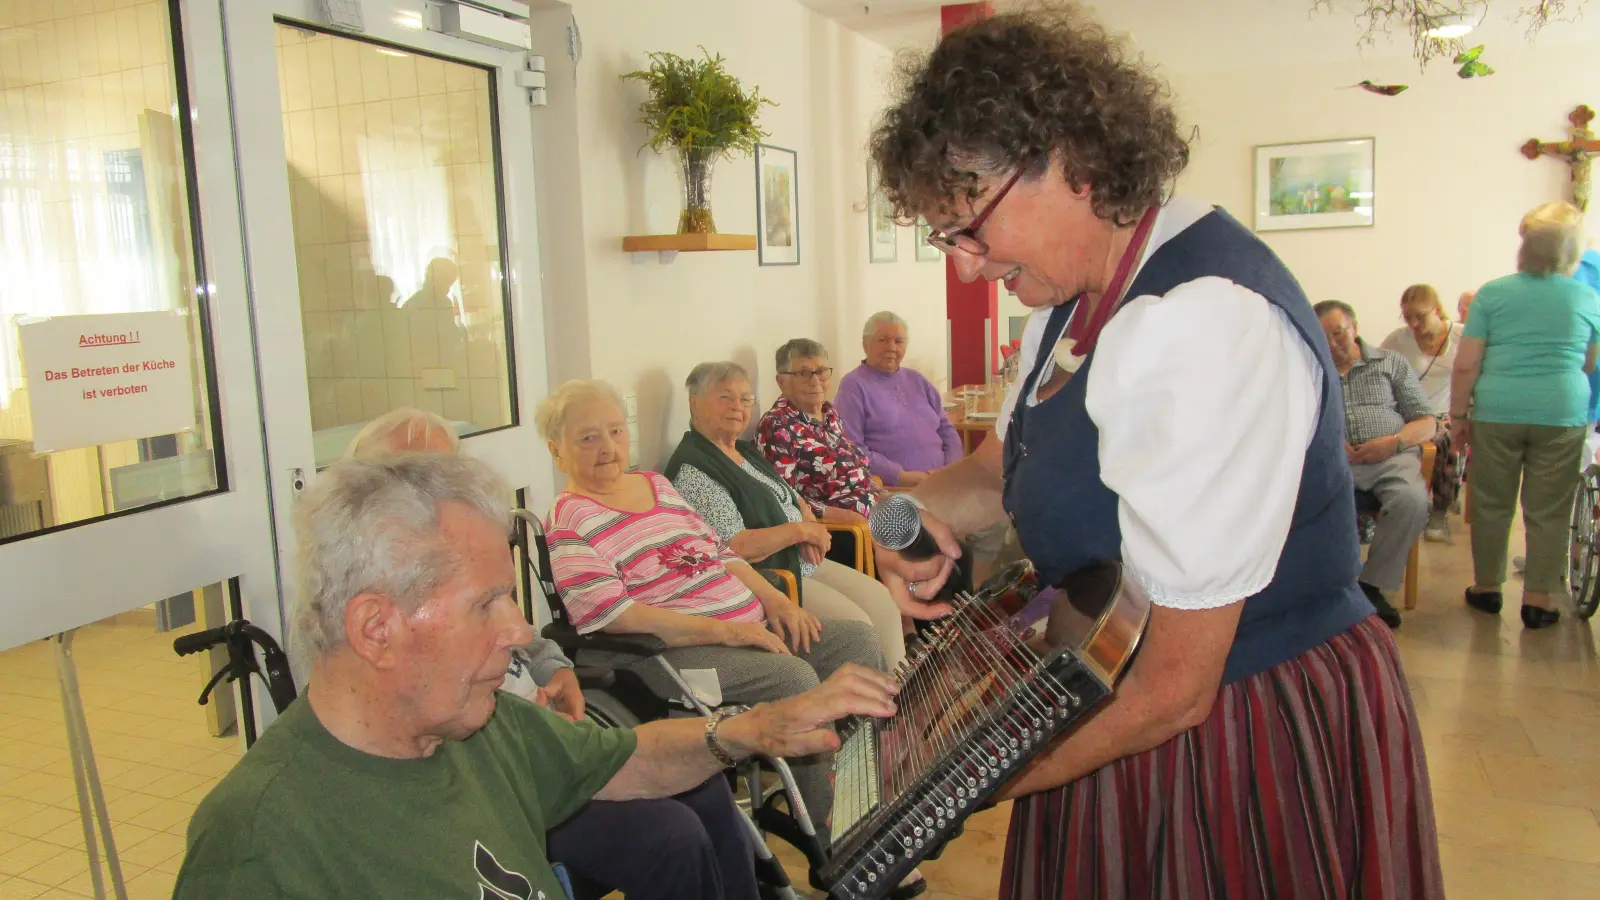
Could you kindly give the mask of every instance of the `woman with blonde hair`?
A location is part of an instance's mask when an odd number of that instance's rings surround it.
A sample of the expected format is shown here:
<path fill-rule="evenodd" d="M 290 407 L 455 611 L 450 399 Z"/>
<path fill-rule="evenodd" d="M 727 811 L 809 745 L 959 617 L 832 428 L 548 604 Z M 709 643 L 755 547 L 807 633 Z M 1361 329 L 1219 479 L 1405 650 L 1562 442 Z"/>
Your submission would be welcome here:
<path fill-rule="evenodd" d="M 1404 326 L 1393 331 L 1382 342 L 1381 347 L 1401 353 L 1414 369 L 1435 414 L 1441 416 L 1448 412 L 1451 374 L 1462 334 L 1462 324 L 1450 322 L 1437 289 L 1427 284 L 1415 284 L 1405 289 L 1400 299 L 1401 314 Z"/>
<path fill-rule="evenodd" d="M 1517 273 L 1485 284 L 1477 293 L 1454 366 L 1450 408 L 1452 441 L 1473 445 L 1468 473 L 1473 492 L 1470 514 L 1475 584 L 1464 592 L 1467 605 L 1497 616 L 1501 609 L 1510 523 L 1519 493 L 1528 543 L 1521 619 L 1527 629 L 1552 626 L 1560 617 L 1553 598 L 1561 588 L 1566 565 L 1567 521 L 1579 475 L 1589 397 L 1587 373 L 1594 370 L 1600 337 L 1600 301 L 1594 290 L 1572 278 L 1583 250 L 1582 213 L 1568 203 L 1545 203 L 1526 214 L 1521 223 Z"/>
<path fill-rule="evenodd" d="M 1424 537 L 1431 541 L 1445 541 L 1449 534 L 1447 513 L 1456 498 L 1460 470 L 1459 447 L 1454 454 L 1448 439 L 1448 418 L 1451 377 L 1464 326 L 1450 321 L 1438 291 L 1429 284 L 1414 284 L 1404 291 L 1400 299 L 1401 315 L 1405 324 L 1387 336 L 1380 346 L 1403 355 L 1417 375 L 1432 412 L 1439 420 L 1439 433 L 1434 439 L 1438 453 L 1430 489 L 1432 508 Z"/>

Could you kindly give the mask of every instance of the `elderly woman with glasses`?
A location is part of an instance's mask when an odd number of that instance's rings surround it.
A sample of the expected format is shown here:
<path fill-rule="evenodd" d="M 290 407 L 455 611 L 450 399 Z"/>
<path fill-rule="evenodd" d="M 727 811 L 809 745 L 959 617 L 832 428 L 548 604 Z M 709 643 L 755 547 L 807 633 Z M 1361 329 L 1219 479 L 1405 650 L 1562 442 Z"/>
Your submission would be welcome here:
<path fill-rule="evenodd" d="M 838 412 L 827 399 L 832 369 L 826 349 L 816 341 L 797 337 L 781 346 L 776 353 L 776 378 L 781 394 L 758 424 L 757 444 L 784 480 L 793 486 L 810 507 L 813 514 L 823 522 L 848 524 L 864 521 L 874 499 L 868 454 L 846 436 Z"/>
<path fill-rule="evenodd" d="M 835 401 L 844 431 L 868 454 L 872 473 L 889 485 L 909 488 L 921 482 L 928 474 L 961 459 L 964 451 L 959 435 L 945 413 L 939 391 L 922 373 L 902 365 L 908 342 L 908 326 L 901 316 L 883 310 L 869 317 L 863 329 L 863 363 L 842 377 Z"/>
<path fill-rule="evenodd" d="M 948 557 L 916 562 L 878 548 L 879 567 L 931 597 L 960 551 L 954 539 L 1009 515 L 1044 584 L 1099 560 L 1116 559 L 1152 604 L 1138 652 L 1109 702 L 1041 754 L 1003 791 L 1014 803 L 1000 892 L 1006 898 L 1250 897 L 1359 894 L 1375 898 L 1444 896 L 1431 794 L 1418 724 L 1393 638 L 1356 583 L 1361 566 L 1337 370 L 1311 305 L 1289 270 L 1251 230 L 1211 204 L 1169 193 L 1190 155 L 1166 86 L 1141 59 L 1078 6 L 1066 3 L 990 17 L 945 35 L 931 54 L 908 60 L 870 144 L 884 193 L 904 221 L 925 216 L 958 278 L 1000 280 L 1034 311 L 1024 343 L 1021 381 L 1007 399 L 994 440 L 912 491 Z M 1085 361 L 1069 379 L 1054 359 L 1065 334 Z"/>
<path fill-rule="evenodd" d="M 679 669 L 713 670 L 722 701 L 744 704 L 779 699 L 808 690 L 849 662 L 882 670 L 882 655 L 871 629 L 856 622 L 821 619 L 797 606 L 724 545 L 662 474 L 630 471 L 630 442 L 621 396 L 606 382 L 577 380 L 563 383 L 538 407 L 537 426 L 568 485 L 552 504 L 548 522 L 552 572 L 561 599 L 579 633 L 653 634 L 668 646 L 662 656 Z M 831 807 L 830 758 L 819 754 L 797 760 L 792 767 L 807 807 L 818 822 L 826 821 Z M 634 668 L 639 677 L 664 696 L 676 696 L 678 688 L 648 659 Z"/>
<path fill-rule="evenodd" d="M 799 497 L 753 442 L 740 439 L 749 425 L 754 399 L 746 371 L 735 362 L 705 362 L 695 367 L 687 379 L 691 424 L 663 470 L 679 492 L 735 554 L 757 566 L 789 570 L 798 581 L 803 607 L 816 616 L 869 623 L 877 633 L 890 671 L 906 656 L 899 607 L 883 583 L 825 557 L 832 539 L 809 505 Z"/>

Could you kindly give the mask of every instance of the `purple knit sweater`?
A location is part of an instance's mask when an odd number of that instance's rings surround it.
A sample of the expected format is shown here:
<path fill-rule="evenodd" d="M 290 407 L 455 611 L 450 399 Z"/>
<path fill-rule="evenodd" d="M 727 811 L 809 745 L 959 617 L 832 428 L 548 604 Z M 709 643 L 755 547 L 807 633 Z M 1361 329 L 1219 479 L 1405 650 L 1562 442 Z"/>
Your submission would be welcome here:
<path fill-rule="evenodd" d="M 930 472 L 963 458 L 960 437 L 944 412 L 937 388 L 916 370 L 902 367 L 894 375 L 886 375 L 864 363 L 841 378 L 834 404 L 848 436 L 869 453 L 871 471 L 889 485 L 898 485 L 902 470 Z"/>

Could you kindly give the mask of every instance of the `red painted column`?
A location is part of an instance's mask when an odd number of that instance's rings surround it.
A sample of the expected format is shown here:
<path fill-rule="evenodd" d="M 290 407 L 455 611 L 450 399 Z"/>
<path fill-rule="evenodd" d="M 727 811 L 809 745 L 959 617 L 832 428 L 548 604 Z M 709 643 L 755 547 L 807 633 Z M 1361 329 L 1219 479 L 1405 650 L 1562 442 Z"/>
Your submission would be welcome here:
<path fill-rule="evenodd" d="M 946 259 L 946 286 L 947 316 L 950 334 L 950 386 L 986 383 L 988 372 L 999 365 L 1000 328 L 998 321 L 998 295 L 996 283 L 981 279 L 969 284 L 960 281 L 953 262 Z M 986 2 L 975 2 L 941 6 L 942 34 L 946 34 L 967 24 L 994 15 L 993 4 Z"/>

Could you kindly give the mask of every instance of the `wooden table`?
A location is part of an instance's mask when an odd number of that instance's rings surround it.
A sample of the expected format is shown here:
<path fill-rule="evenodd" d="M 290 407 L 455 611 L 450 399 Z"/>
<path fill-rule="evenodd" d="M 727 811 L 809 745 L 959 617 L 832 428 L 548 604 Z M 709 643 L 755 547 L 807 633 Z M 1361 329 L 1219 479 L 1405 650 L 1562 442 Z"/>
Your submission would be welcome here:
<path fill-rule="evenodd" d="M 959 387 L 946 397 L 946 402 L 954 402 L 954 406 L 945 410 L 949 419 L 960 435 L 964 453 L 970 455 L 994 429 L 998 414 L 1004 400 L 1004 391 L 997 386 L 976 399 L 974 406 L 975 416 L 969 418 L 965 411 L 965 400 L 958 392 L 965 388 Z"/>

